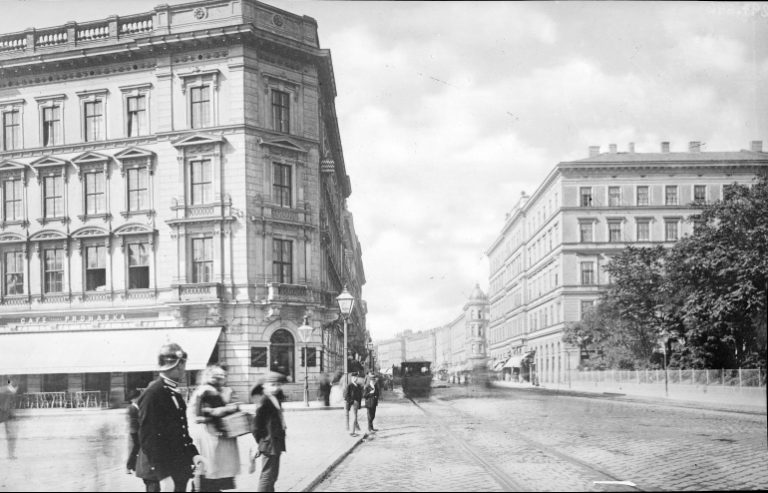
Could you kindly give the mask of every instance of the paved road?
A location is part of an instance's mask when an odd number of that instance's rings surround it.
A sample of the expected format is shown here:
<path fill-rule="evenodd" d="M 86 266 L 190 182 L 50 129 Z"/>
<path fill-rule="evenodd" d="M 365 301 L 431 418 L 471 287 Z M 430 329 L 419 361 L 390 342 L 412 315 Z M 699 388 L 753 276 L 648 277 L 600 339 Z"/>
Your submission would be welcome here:
<path fill-rule="evenodd" d="M 364 488 L 375 491 L 456 491 L 463 490 L 512 491 L 616 491 L 768 489 L 768 446 L 766 416 L 618 401 L 613 399 L 565 396 L 526 390 L 483 391 L 464 397 L 465 389 L 438 389 L 435 399 L 418 401 L 418 407 L 405 399 L 385 401 L 376 412 L 379 432 L 362 444 L 315 491 L 344 491 Z M 630 480 L 636 487 L 606 483 Z"/>

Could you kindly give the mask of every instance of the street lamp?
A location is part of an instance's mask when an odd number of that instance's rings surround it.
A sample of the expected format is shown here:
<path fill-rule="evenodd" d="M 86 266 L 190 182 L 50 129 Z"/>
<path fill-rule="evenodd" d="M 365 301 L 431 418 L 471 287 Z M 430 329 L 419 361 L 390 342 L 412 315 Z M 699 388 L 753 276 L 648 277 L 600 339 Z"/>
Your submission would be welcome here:
<path fill-rule="evenodd" d="M 308 325 L 308 317 L 304 317 L 303 325 L 298 328 L 299 335 L 304 343 L 304 363 L 305 371 L 304 394 L 304 402 L 307 407 L 309 407 L 308 377 L 308 342 L 314 330 L 312 326 Z"/>
<path fill-rule="evenodd" d="M 369 343 L 368 341 L 367 347 L 369 351 L 369 358 L 370 368 L 372 372 L 375 371 L 374 363 L 373 358 L 373 353 L 375 348 L 374 344 L 371 340 Z"/>
<path fill-rule="evenodd" d="M 344 335 L 343 352 L 343 369 L 345 377 L 345 384 L 348 384 L 348 362 L 347 358 L 348 344 L 348 319 L 350 316 L 354 305 L 355 299 L 349 292 L 346 285 L 345 285 L 341 294 L 336 298 L 343 320 Z"/>

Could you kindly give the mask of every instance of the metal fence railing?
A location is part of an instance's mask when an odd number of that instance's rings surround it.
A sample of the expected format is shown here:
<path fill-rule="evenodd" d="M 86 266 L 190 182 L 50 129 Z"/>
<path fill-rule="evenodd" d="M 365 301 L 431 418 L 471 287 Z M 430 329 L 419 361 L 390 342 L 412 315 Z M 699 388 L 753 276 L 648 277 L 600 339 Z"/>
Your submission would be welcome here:
<path fill-rule="evenodd" d="M 562 374 L 560 381 L 591 383 L 642 384 L 653 384 L 665 382 L 665 377 L 669 384 L 718 386 L 735 387 L 766 387 L 766 372 L 759 369 L 710 369 L 702 370 L 670 368 L 666 370 L 609 370 L 587 371 L 573 370 Z"/>

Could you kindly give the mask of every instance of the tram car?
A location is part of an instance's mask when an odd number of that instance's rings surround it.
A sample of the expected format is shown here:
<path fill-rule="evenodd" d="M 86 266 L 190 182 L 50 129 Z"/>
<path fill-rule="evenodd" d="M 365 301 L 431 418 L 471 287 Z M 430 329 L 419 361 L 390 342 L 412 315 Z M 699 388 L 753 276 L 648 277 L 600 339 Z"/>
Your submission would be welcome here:
<path fill-rule="evenodd" d="M 406 396 L 413 397 L 418 397 L 429 396 L 431 391 L 431 384 L 433 376 L 430 367 L 432 362 L 426 361 L 407 361 L 401 363 L 400 373 L 403 391 Z"/>

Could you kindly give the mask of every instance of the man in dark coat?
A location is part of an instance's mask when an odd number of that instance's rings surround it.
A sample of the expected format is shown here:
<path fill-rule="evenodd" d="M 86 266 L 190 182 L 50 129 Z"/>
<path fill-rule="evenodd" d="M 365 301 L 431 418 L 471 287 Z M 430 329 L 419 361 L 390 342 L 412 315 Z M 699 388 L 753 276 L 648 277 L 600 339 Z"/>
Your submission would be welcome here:
<path fill-rule="evenodd" d="M 353 422 L 351 436 L 358 436 L 356 432 L 360 430 L 360 427 L 358 421 L 358 410 L 360 409 L 363 392 L 363 388 L 360 383 L 357 375 L 353 373 L 352 380 L 348 386 L 345 393 L 346 409 L 352 411 L 353 415 Z M 347 418 L 347 429 L 349 429 L 349 421 Z"/>
<path fill-rule="evenodd" d="M 264 394 L 256 413 L 253 435 L 258 445 L 258 451 L 262 456 L 262 469 L 259 479 L 257 492 L 275 492 L 275 484 L 279 474 L 280 454 L 286 451 L 286 427 L 281 404 L 282 391 L 280 384 L 285 381 L 285 375 L 275 372 L 270 372 L 264 380 L 262 389 Z"/>
<path fill-rule="evenodd" d="M 129 453 L 129 457 L 126 465 L 128 474 L 136 470 L 136 464 L 140 450 L 139 429 L 139 408 L 137 402 L 140 395 L 140 391 L 133 389 L 128 397 L 131 403 L 128 408 L 128 424 L 130 439 L 130 444 L 131 448 Z"/>
<path fill-rule="evenodd" d="M 373 424 L 380 395 L 380 390 L 378 382 L 374 374 L 372 372 L 368 374 L 368 382 L 365 387 L 363 397 L 364 397 L 365 407 L 367 408 L 368 426 L 368 432 L 379 431 L 374 428 Z"/>
<path fill-rule="evenodd" d="M 192 476 L 194 466 L 202 460 L 189 435 L 186 417 L 186 402 L 177 388 L 184 375 L 187 356 L 178 344 L 171 343 L 161 347 L 158 359 L 160 367 L 160 376 L 147 387 L 138 400 L 139 412 L 139 432 L 140 450 L 137 462 L 136 475 L 144 480 L 147 492 L 160 492 L 160 481 L 173 480 L 174 491 L 181 492 L 186 490 L 187 482 Z"/>

